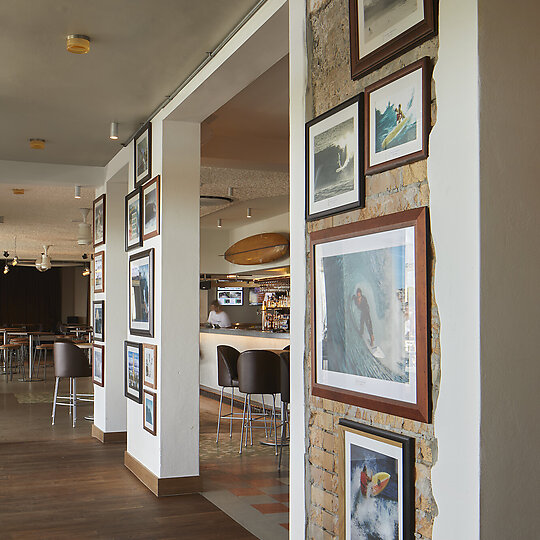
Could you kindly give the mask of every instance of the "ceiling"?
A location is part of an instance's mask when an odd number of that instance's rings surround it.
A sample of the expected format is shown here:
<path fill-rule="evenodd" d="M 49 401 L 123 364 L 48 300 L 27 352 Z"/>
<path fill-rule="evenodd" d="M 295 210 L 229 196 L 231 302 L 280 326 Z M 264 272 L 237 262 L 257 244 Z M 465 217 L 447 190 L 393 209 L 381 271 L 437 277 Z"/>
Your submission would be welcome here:
<path fill-rule="evenodd" d="M 75 220 L 82 221 L 82 215 L 80 208 L 91 208 L 95 190 L 88 188 L 81 188 L 81 199 L 74 199 L 74 188 L 70 186 L 43 186 L 33 185 L 25 186 L 0 184 L 0 215 L 4 215 L 4 223 L 0 223 L 0 251 L 7 250 L 11 256 L 15 255 L 14 246 L 17 237 L 17 257 L 35 259 L 43 250 L 43 244 L 53 245 L 49 252 L 53 260 L 81 260 L 82 253 L 94 251 L 92 246 L 77 246 L 78 223 L 71 222 Z M 25 195 L 14 195 L 11 189 L 25 187 Z M 91 222 L 91 211 L 86 221 Z"/>
<path fill-rule="evenodd" d="M 196 2 L 185 0 L 2 0 L 0 7 L 1 30 L 0 35 L 0 108 L 2 125 L 10 128 L 0 130 L 0 159 L 9 160 L 104 166 L 120 149 L 120 142 L 128 138 L 163 100 L 205 59 L 257 2 L 257 0 L 207 0 Z M 85 55 L 70 54 L 65 49 L 65 36 L 72 33 L 89 35 L 91 39 L 91 51 Z M 119 121 L 119 142 L 114 142 L 108 139 L 110 121 Z M 45 150 L 30 150 L 28 138 L 41 138 L 47 141 Z"/>

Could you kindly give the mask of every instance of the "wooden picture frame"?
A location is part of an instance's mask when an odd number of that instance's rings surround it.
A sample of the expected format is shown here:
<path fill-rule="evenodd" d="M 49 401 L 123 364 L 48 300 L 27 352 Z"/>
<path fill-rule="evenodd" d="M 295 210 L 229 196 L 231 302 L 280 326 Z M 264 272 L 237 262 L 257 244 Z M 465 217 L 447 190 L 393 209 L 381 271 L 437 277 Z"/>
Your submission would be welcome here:
<path fill-rule="evenodd" d="M 154 249 L 150 249 L 131 255 L 129 259 L 129 333 L 135 335 L 149 337 L 153 337 L 154 329 Z"/>
<path fill-rule="evenodd" d="M 160 229 L 160 175 L 157 175 L 142 187 L 142 201 L 143 217 L 142 224 L 143 240 L 147 240 L 155 236 L 159 235 Z"/>
<path fill-rule="evenodd" d="M 134 139 L 134 186 L 138 187 L 151 178 L 152 150 L 152 125 L 149 121 L 145 126 L 143 126 Z"/>
<path fill-rule="evenodd" d="M 438 0 L 431 0 L 395 2 L 391 6 L 385 5 L 389 2 L 369 2 L 365 0 L 349 0 L 350 57 L 351 61 L 351 75 L 353 79 L 358 79 L 381 67 L 390 60 L 430 38 L 436 34 L 438 17 L 437 12 Z"/>
<path fill-rule="evenodd" d="M 428 423 L 431 417 L 428 320 L 429 314 L 427 249 L 428 235 L 427 208 L 418 208 L 394 214 L 313 232 L 310 240 L 311 262 L 311 331 L 312 393 L 317 396 Z"/>
<path fill-rule="evenodd" d="M 93 201 L 92 217 L 93 216 L 92 224 L 93 238 L 93 248 L 105 244 L 106 238 L 106 195 L 104 193 Z"/>
<path fill-rule="evenodd" d="M 147 391 L 149 390 L 144 389 L 143 394 L 143 428 L 152 435 L 156 436 L 157 430 L 156 422 L 157 418 L 157 394 Z"/>
<path fill-rule="evenodd" d="M 365 174 L 374 174 L 428 157 L 428 142 L 431 125 L 431 78 L 430 59 L 425 57 L 367 87 L 365 91 Z"/>
<path fill-rule="evenodd" d="M 142 368 L 141 364 L 142 354 L 142 344 L 136 342 L 126 341 L 124 343 L 124 395 L 137 403 L 142 403 Z"/>
<path fill-rule="evenodd" d="M 94 271 L 93 275 L 94 287 L 94 293 L 101 293 L 105 292 L 104 282 L 105 280 L 105 275 L 104 271 L 105 265 L 105 251 L 101 251 L 94 254 Z"/>
<path fill-rule="evenodd" d="M 147 344 L 143 344 L 143 386 L 153 389 L 157 389 L 157 345 Z"/>
<path fill-rule="evenodd" d="M 104 337 L 105 331 L 105 303 L 104 299 L 99 301 L 93 301 L 93 333 L 94 339 L 101 342 L 105 341 Z"/>
<path fill-rule="evenodd" d="M 124 216 L 125 226 L 125 251 L 127 252 L 134 248 L 143 246 L 142 229 L 142 196 L 141 187 L 136 188 L 125 197 L 125 212 Z"/>
<path fill-rule="evenodd" d="M 381 537 L 378 533 L 382 526 L 386 531 L 395 530 L 395 537 L 404 540 L 414 540 L 415 528 L 415 439 L 410 437 L 369 426 L 345 419 L 340 419 L 338 427 L 338 472 L 339 522 L 339 539 L 349 540 L 353 537 L 352 530 L 359 528 L 370 538 Z"/>
<path fill-rule="evenodd" d="M 92 378 L 93 384 L 98 385 L 96 386 L 104 387 L 104 383 L 105 351 L 104 345 L 100 345 L 94 344 L 92 348 Z"/>
<path fill-rule="evenodd" d="M 313 220 L 365 206 L 365 188 L 363 142 L 363 94 L 359 94 L 310 121 L 306 125 L 306 220 Z"/>

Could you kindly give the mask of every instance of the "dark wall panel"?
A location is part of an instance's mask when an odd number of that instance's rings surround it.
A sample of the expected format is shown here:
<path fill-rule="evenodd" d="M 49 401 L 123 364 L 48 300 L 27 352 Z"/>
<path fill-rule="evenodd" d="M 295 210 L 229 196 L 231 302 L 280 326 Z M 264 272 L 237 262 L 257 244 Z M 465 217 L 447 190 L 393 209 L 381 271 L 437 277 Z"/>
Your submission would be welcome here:
<path fill-rule="evenodd" d="M 0 274 L 0 325 L 29 324 L 34 325 L 43 324 L 46 329 L 52 329 L 61 319 L 61 269 L 55 268 L 42 273 L 33 268 L 21 267 L 15 267 L 7 274 Z"/>

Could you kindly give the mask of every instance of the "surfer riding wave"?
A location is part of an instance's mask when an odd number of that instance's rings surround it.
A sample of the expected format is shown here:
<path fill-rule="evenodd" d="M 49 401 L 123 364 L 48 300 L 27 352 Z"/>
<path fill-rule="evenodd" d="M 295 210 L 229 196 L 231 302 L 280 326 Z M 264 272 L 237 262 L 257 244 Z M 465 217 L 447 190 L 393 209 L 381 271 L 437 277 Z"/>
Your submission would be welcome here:
<path fill-rule="evenodd" d="M 365 296 L 363 296 L 361 288 L 357 288 L 356 293 L 353 297 L 353 300 L 356 306 L 360 311 L 360 322 L 359 333 L 362 338 L 364 333 L 364 328 L 366 328 L 369 335 L 370 341 L 369 345 L 373 348 L 375 345 L 372 322 L 370 312 L 370 308 L 367 300 Z"/>

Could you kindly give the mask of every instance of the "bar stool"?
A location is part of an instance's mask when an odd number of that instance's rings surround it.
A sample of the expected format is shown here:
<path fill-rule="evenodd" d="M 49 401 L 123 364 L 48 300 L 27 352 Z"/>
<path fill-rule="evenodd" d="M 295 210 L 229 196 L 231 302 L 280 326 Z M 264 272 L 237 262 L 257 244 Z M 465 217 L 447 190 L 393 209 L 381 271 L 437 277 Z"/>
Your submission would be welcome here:
<path fill-rule="evenodd" d="M 82 377 L 91 377 L 92 371 L 88 359 L 83 351 L 78 347 L 68 340 L 54 342 L 54 366 L 56 379 L 53 403 L 52 418 L 52 425 L 55 425 L 55 414 L 57 405 L 68 406 L 73 415 L 73 420 L 72 424 L 75 428 L 76 420 L 77 403 L 80 401 L 88 401 L 81 398 L 91 396 L 91 394 L 81 394 L 78 398 L 76 390 L 76 379 Z M 61 378 L 70 378 L 70 396 L 58 396 L 59 383 Z M 58 399 L 66 400 L 68 402 L 58 402 Z"/>
<path fill-rule="evenodd" d="M 282 426 L 278 466 L 279 471 L 281 468 L 282 453 L 283 447 L 287 437 L 287 432 L 289 429 L 289 415 L 288 406 L 290 402 L 290 355 L 289 348 L 280 353 L 280 384 L 282 408 Z"/>
<path fill-rule="evenodd" d="M 44 379 L 46 380 L 47 359 L 48 351 L 53 349 L 55 344 L 51 343 L 47 343 L 45 344 L 41 344 L 37 345 L 35 349 L 38 354 L 37 358 L 37 362 L 35 362 L 33 368 L 36 375 L 39 376 L 39 370 L 43 360 L 43 365 Z"/>
<path fill-rule="evenodd" d="M 4 370 L 2 374 L 8 375 L 11 381 L 13 377 L 12 362 L 12 358 L 14 354 L 16 355 L 19 348 L 19 344 L 10 344 L 6 344 L 0 345 L 0 351 L 3 351 L 4 355 Z"/>
<path fill-rule="evenodd" d="M 253 421 L 264 417 L 266 430 L 266 412 L 263 400 L 263 415 L 256 418 L 252 418 L 251 401 L 251 394 L 271 394 L 273 399 L 273 412 L 272 416 L 273 424 L 275 453 L 277 456 L 277 434 L 275 408 L 275 395 L 280 392 L 280 363 L 279 356 L 272 351 L 264 350 L 250 350 L 240 353 L 238 360 L 239 390 L 245 394 L 239 454 L 242 453 L 242 448 L 244 433 L 246 429 L 246 447 L 247 445 L 247 429 L 250 429 L 250 434 L 251 446 L 253 443 L 252 431 L 253 427 Z"/>
<path fill-rule="evenodd" d="M 218 376 L 218 383 L 221 387 L 220 403 L 219 408 L 217 429 L 216 444 L 219 440 L 220 424 L 221 418 L 230 418 L 230 431 L 229 436 L 232 437 L 232 424 L 233 420 L 241 419 L 242 415 L 233 413 L 234 401 L 234 389 L 239 387 L 237 364 L 240 353 L 237 349 L 226 345 L 218 345 L 217 350 Z M 224 415 L 221 414 L 224 388 L 231 388 L 232 392 L 231 403 L 231 412 Z"/>

